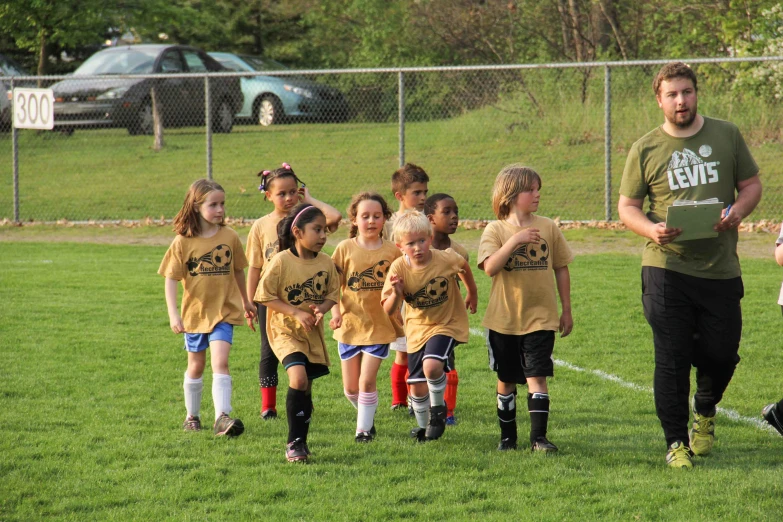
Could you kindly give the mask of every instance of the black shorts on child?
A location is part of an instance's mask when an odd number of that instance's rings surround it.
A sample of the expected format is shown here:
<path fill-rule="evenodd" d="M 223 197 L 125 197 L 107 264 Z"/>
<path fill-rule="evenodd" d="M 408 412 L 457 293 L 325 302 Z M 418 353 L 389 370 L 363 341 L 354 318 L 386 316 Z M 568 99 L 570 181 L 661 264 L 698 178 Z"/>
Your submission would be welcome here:
<path fill-rule="evenodd" d="M 282 362 L 283 367 L 287 370 L 289 367 L 297 365 L 303 365 L 305 368 L 308 380 L 312 380 L 329 374 L 330 372 L 326 365 L 317 363 L 311 363 L 305 354 L 300 352 L 295 352 L 285 356 Z"/>
<path fill-rule="evenodd" d="M 553 362 L 552 357 L 556 332 L 547 330 L 536 331 L 523 335 L 510 335 L 488 330 L 487 341 L 490 368 L 497 373 L 498 378 L 501 382 L 522 384 L 526 383 L 526 378 L 535 377 L 546 377 L 553 376 Z"/>
<path fill-rule="evenodd" d="M 445 367 L 443 371 L 448 372 L 452 369 L 449 364 L 449 357 L 458 343 L 452 337 L 443 335 L 433 335 L 425 344 L 423 348 L 413 353 L 408 352 L 408 363 L 409 377 L 406 383 L 426 382 L 426 377 L 423 370 L 423 360 L 429 358 L 434 358 L 443 362 Z"/>

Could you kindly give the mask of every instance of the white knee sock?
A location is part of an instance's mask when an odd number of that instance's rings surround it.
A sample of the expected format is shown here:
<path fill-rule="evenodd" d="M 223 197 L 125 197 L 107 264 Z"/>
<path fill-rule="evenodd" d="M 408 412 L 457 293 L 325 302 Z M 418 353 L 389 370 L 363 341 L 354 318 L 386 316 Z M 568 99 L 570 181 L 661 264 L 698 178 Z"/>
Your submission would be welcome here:
<path fill-rule="evenodd" d="M 370 432 L 374 423 L 374 416 L 376 412 L 378 404 L 378 391 L 373 392 L 360 392 L 358 396 L 357 432 L 361 431 Z"/>
<path fill-rule="evenodd" d="M 344 387 L 344 394 L 349 401 L 353 406 L 354 408 L 358 408 L 358 402 L 359 394 L 353 394 L 349 393 Z"/>
<path fill-rule="evenodd" d="M 189 377 L 188 378 L 187 371 L 184 376 L 184 393 L 185 403 L 188 415 L 194 417 L 199 417 L 203 386 L 203 378 L 193 379 Z"/>
<path fill-rule="evenodd" d="M 429 413 L 430 399 L 429 394 L 422 397 L 419 397 L 411 395 L 411 400 L 412 406 L 418 426 L 421 428 L 426 428 L 429 418 Z"/>
<path fill-rule="evenodd" d="M 232 410 L 231 404 L 232 386 L 232 380 L 230 375 L 222 374 L 213 374 L 212 392 L 215 409 L 215 420 L 223 413 L 230 414 Z"/>
<path fill-rule="evenodd" d="M 429 391 L 431 406 L 445 406 L 444 395 L 447 383 L 447 377 L 444 372 L 440 378 L 433 380 L 428 379 L 427 382 Z"/>

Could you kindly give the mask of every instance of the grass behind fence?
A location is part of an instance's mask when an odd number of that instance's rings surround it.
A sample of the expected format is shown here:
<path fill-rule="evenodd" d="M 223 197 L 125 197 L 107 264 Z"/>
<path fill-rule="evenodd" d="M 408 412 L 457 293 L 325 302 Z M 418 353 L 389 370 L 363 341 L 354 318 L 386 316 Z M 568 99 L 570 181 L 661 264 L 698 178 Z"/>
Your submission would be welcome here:
<path fill-rule="evenodd" d="M 736 520 L 775 519 L 783 506 L 781 437 L 748 424 L 718 417 L 715 454 L 698 460 L 692 473 L 673 472 L 663 466 L 664 444 L 649 392 L 633 390 L 591 374 L 558 366 L 552 381 L 551 439 L 561 447 L 561 454 L 546 458 L 523 451 L 502 454 L 494 450 L 498 440 L 493 375 L 488 369 L 483 341 L 476 336 L 456 354 L 461 381 L 457 415 L 460 423 L 436 443 L 418 445 L 408 439 L 409 417 L 389 411 L 388 362 L 381 366 L 377 440 L 368 446 L 353 443 L 355 413 L 342 395 L 339 366 L 314 385 L 315 411 L 310 443 L 314 462 L 307 466 L 287 464 L 284 459 L 285 420 L 264 423 L 258 418 L 257 337 L 245 328 L 238 329 L 231 358 L 235 412 L 244 419 L 248 431 L 236 440 L 215 439 L 209 432 L 183 434 L 182 374 L 186 365 L 180 339 L 169 331 L 161 279 L 155 272 L 166 247 L 4 242 L 0 255 L 4 269 L 0 274 L 0 333 L 5 361 L 0 368 L 0 477 L 0 518 L 7 520 L 50 518 L 81 520 L 178 518 L 183 519 L 346 520 L 390 519 L 595 519 L 676 520 L 693 518 Z M 652 385 L 652 341 L 640 308 L 638 255 L 580 255 L 572 265 L 574 334 L 556 343 L 555 357 L 588 370 L 601 370 L 646 388 Z M 770 259 L 742 260 L 746 290 L 741 364 L 721 406 L 756 419 L 762 405 L 780 397 L 783 366 L 779 353 L 780 309 L 775 303 L 781 273 Z M 471 317 L 471 326 L 478 329 L 489 289 L 488 278 L 478 275 L 480 313 Z M 207 370 L 202 414 L 211 418 L 210 374 Z M 520 417 L 521 440 L 529 427 L 524 413 Z"/>
<path fill-rule="evenodd" d="M 503 165 L 519 161 L 535 167 L 543 175 L 542 213 L 567 219 L 604 219 L 604 118 L 602 76 L 595 73 L 589 83 L 584 104 L 579 97 L 577 76 L 538 71 L 524 75 L 534 98 L 522 92 L 507 91 L 492 104 L 448 118 L 436 113 L 405 125 L 405 159 L 423 166 L 431 175 L 430 192 L 447 191 L 457 199 L 464 219 L 491 219 L 490 192 L 494 177 Z M 80 131 L 68 137 L 55 132 L 23 131 L 19 140 L 21 220 L 137 219 L 175 215 L 191 180 L 206 176 L 206 141 L 202 128 L 165 130 L 166 149 L 158 153 L 151 150 L 152 136 L 130 136 L 123 129 Z M 292 164 L 316 196 L 343 210 L 354 192 L 371 188 L 390 198 L 389 178 L 398 165 L 398 123 L 352 123 L 338 124 L 294 124 L 269 127 L 236 126 L 232 135 L 213 135 L 213 175 L 226 189 L 229 214 L 253 219 L 271 210 L 256 191 L 258 170 L 277 167 L 283 160 Z M 779 105 L 703 86 L 700 112 L 734 121 L 743 132 L 761 168 L 766 193 L 753 219 L 778 219 L 783 205 L 783 182 L 777 174 L 777 160 L 783 152 L 780 130 L 783 114 Z M 661 122 L 661 114 L 648 87 L 638 83 L 639 72 L 616 71 L 613 76 L 612 127 L 612 216 L 616 219 L 616 204 L 622 171 L 630 144 Z M 10 133 L 0 135 L 0 219 L 13 217 L 12 171 Z"/>

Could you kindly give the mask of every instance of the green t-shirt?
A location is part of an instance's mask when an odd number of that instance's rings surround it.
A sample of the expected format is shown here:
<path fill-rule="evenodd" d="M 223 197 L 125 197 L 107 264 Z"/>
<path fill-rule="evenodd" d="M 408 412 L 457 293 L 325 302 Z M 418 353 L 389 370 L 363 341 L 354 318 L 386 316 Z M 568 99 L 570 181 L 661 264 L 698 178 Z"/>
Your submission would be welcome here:
<path fill-rule="evenodd" d="M 725 121 L 704 117 L 704 125 L 696 134 L 687 138 L 679 138 L 668 135 L 659 127 L 645 135 L 632 146 L 627 159 L 620 188 L 620 194 L 631 199 L 649 199 L 648 217 L 653 223 L 665 222 L 668 207 L 676 200 L 701 200 L 716 198 L 727 206 L 735 201 L 737 183 L 756 176 L 759 170 L 737 126 Z M 643 252 L 642 265 L 662 268 L 689 275 L 711 279 L 726 279 L 740 276 L 741 272 L 736 249 L 738 236 L 737 229 L 722 232 L 715 238 L 675 242 L 661 247 L 649 239 Z"/>

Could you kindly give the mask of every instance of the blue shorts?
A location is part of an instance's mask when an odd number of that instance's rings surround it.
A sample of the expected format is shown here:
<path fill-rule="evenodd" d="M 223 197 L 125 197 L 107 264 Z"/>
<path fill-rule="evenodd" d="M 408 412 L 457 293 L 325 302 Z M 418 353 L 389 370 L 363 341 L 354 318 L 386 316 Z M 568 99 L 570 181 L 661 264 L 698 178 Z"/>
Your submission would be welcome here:
<path fill-rule="evenodd" d="M 233 344 L 233 325 L 223 322 L 219 322 L 214 328 L 212 332 L 208 333 L 185 333 L 185 338 L 184 349 L 189 352 L 197 353 L 206 350 L 212 341 L 224 341 Z"/>
<path fill-rule="evenodd" d="M 362 345 L 351 345 L 338 342 L 338 347 L 340 359 L 344 361 L 353 358 L 361 353 L 364 353 L 380 359 L 385 359 L 389 356 L 390 344 Z"/>

